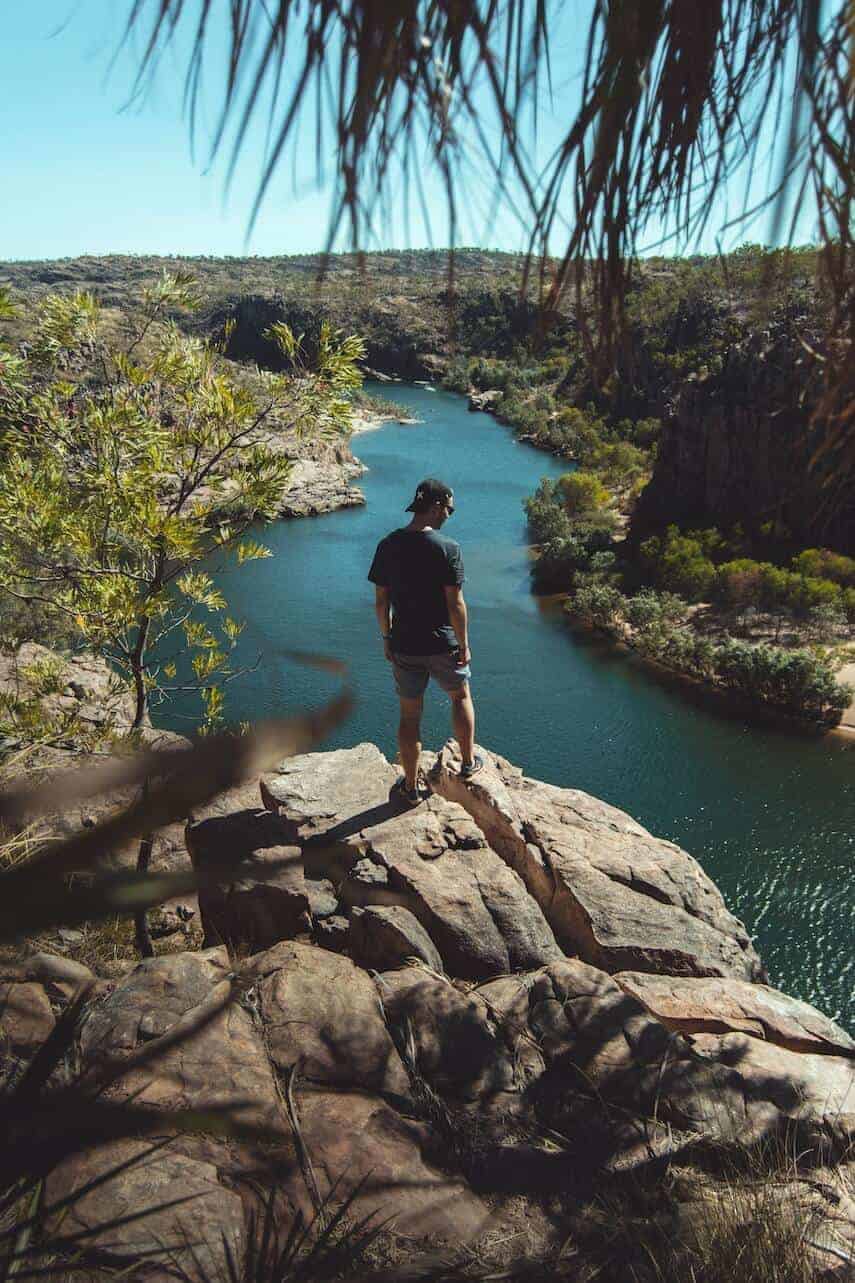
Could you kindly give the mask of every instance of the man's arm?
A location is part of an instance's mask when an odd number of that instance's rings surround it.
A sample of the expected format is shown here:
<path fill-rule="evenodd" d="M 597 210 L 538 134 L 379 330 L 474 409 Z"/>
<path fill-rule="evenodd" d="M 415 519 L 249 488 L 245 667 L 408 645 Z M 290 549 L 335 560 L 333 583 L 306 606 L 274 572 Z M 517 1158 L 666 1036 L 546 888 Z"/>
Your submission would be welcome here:
<path fill-rule="evenodd" d="M 375 611 L 380 631 L 384 644 L 384 654 L 387 660 L 392 661 L 392 654 L 390 641 L 391 625 L 391 609 L 389 588 L 381 585 L 375 585 Z"/>
<path fill-rule="evenodd" d="M 458 642 L 460 664 L 468 664 L 471 658 L 468 641 L 468 619 L 466 606 L 461 585 L 444 586 L 450 622 Z"/>

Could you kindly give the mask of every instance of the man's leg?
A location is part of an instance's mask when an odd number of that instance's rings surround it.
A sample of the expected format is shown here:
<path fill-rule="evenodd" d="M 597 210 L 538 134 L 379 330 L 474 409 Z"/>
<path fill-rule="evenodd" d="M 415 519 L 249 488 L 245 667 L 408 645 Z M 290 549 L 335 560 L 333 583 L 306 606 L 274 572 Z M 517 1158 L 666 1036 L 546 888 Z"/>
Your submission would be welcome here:
<path fill-rule="evenodd" d="M 453 730 L 461 751 L 463 765 L 469 765 L 473 762 L 475 731 L 475 712 L 468 681 L 457 690 L 450 692 Z"/>
<path fill-rule="evenodd" d="M 421 752 L 420 725 L 423 703 L 423 697 L 411 698 L 400 696 L 400 716 L 398 734 L 398 741 L 401 764 L 404 770 L 406 787 L 411 790 L 416 788 L 419 757 Z"/>

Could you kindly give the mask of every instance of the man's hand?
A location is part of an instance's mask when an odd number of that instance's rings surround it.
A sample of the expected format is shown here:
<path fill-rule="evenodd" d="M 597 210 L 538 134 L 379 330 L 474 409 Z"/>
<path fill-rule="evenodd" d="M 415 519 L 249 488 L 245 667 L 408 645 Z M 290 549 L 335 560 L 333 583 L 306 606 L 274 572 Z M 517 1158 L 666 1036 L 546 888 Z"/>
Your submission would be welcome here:
<path fill-rule="evenodd" d="M 471 652 L 468 646 L 459 646 L 457 652 L 457 660 L 458 666 L 465 666 L 471 663 Z"/>
<path fill-rule="evenodd" d="M 384 651 L 384 655 L 387 661 L 394 662 L 394 655 L 393 653 L 390 639 L 383 638 Z"/>

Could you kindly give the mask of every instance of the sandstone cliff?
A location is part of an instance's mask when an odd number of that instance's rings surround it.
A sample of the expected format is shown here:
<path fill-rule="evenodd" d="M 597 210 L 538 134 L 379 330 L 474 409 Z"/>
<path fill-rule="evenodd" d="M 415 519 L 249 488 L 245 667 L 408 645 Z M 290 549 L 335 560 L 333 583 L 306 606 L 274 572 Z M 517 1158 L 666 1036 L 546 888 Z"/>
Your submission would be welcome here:
<path fill-rule="evenodd" d="M 199 891 L 205 947 L 132 964 L 119 981 L 99 979 L 76 1020 L 74 1060 L 93 1083 L 105 1074 L 110 1097 L 152 1110 L 229 1108 L 247 1128 L 238 1138 L 160 1128 L 166 1144 L 151 1153 L 141 1140 L 114 1142 L 61 1162 L 47 1180 L 49 1202 L 83 1191 L 66 1210 L 66 1229 L 86 1234 L 87 1253 L 105 1268 L 136 1266 L 138 1277 L 228 1278 L 228 1258 L 243 1259 L 262 1189 L 275 1187 L 276 1213 L 284 1234 L 298 1217 L 352 1193 L 352 1217 L 376 1212 L 385 1222 L 386 1260 L 401 1263 L 421 1244 L 476 1247 L 485 1261 L 556 1252 L 578 1212 L 600 1189 L 669 1190 L 671 1216 L 703 1218 L 721 1194 L 721 1165 L 758 1162 L 778 1144 L 793 1157 L 774 1189 L 806 1216 L 805 1247 L 817 1278 L 846 1267 L 853 1254 L 852 1145 L 855 1138 L 855 1041 L 815 1009 L 770 987 L 748 935 L 693 857 L 593 796 L 531 780 L 506 760 L 485 751 L 485 769 L 464 782 L 453 743 L 423 763 L 431 794 L 414 810 L 402 810 L 389 793 L 398 773 L 373 744 L 287 759 L 277 771 L 208 805 L 157 851 L 155 864 L 234 862 L 232 882 Z M 87 969 L 42 953 L 4 971 L 0 1020 L 7 1072 L 18 1073 L 51 1031 Z M 117 1231 L 98 1227 L 145 1205 L 162 1209 Z M 197 1246 L 152 1265 L 148 1254 L 191 1237 Z M 160 1207 L 177 1188 L 194 1200 L 178 1208 Z"/>
<path fill-rule="evenodd" d="M 641 495 L 631 524 L 635 538 L 672 522 L 684 527 L 729 527 L 740 522 L 749 533 L 770 522 L 775 533 L 793 539 L 799 546 L 823 545 L 851 555 L 855 550 L 855 496 L 834 487 L 833 466 L 816 464 L 817 437 L 810 423 L 816 401 L 818 376 L 812 356 L 802 340 L 810 328 L 803 317 L 773 322 L 729 348 L 720 371 L 695 374 L 678 388 L 664 410 L 662 438 L 651 481 Z"/>

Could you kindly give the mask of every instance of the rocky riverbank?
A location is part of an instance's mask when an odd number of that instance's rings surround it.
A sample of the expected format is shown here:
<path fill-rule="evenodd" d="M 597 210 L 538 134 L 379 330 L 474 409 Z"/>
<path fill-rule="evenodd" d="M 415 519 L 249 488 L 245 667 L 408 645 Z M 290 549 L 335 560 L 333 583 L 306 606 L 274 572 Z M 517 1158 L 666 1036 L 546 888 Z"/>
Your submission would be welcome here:
<path fill-rule="evenodd" d="M 643 1190 L 648 1220 L 679 1242 L 725 1207 L 747 1206 L 775 1152 L 787 1159 L 765 1172 L 776 1203 L 803 1218 L 802 1248 L 816 1277 L 844 1276 L 855 1251 L 852 1148 L 855 1137 L 855 1041 L 814 1008 L 771 988 L 747 932 L 694 858 L 594 796 L 528 779 L 508 761 L 487 751 L 483 772 L 463 782 L 453 742 L 422 763 L 430 792 L 416 809 L 402 810 L 389 792 L 399 773 L 372 744 L 287 759 L 278 770 L 210 803 L 157 849 L 154 867 L 233 863 L 234 878 L 198 895 L 205 947 L 129 964 L 118 981 L 42 953 L 5 966 L 0 1020 L 7 1071 L 15 1077 L 44 1041 L 81 981 L 92 986 L 75 1018 L 73 1061 L 95 1083 L 109 1076 L 108 1097 L 154 1111 L 230 1107 L 247 1129 L 231 1139 L 176 1130 L 167 1120 L 156 1132 L 167 1143 L 148 1154 L 140 1140 L 115 1141 L 61 1162 L 47 1179 L 48 1202 L 74 1196 L 63 1228 L 87 1233 L 85 1256 L 105 1267 L 136 1266 L 138 1278 L 227 1278 L 229 1256 L 243 1260 L 262 1193 L 273 1187 L 280 1230 L 352 1193 L 351 1219 L 374 1212 L 386 1225 L 373 1250 L 396 1269 L 422 1245 L 497 1263 L 583 1252 L 581 1209 L 616 1191 L 625 1210 Z M 98 1227 L 149 1204 L 161 1210 L 118 1231 Z M 147 1254 L 191 1236 L 196 1245 L 154 1265 Z M 622 1268 L 643 1267 L 643 1245 L 629 1234 Z M 179 1185 L 193 1204 L 163 1208 L 164 1194 Z"/>
<path fill-rule="evenodd" d="M 279 512 L 281 518 L 313 516 L 343 508 L 365 505 L 364 493 L 353 481 L 365 473 L 366 468 L 353 453 L 348 442 L 327 443 L 319 442 L 309 457 L 301 454 L 294 457 L 287 490 L 284 494 Z M 351 437 L 375 430 L 390 420 L 400 421 L 397 414 L 390 414 L 358 412 L 353 414 L 351 422 Z M 269 444 L 277 444 L 274 437 Z M 285 444 L 284 448 L 290 450 L 289 444 Z"/>

